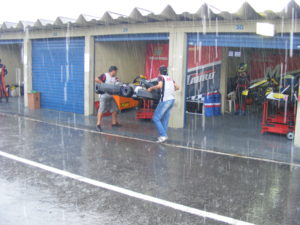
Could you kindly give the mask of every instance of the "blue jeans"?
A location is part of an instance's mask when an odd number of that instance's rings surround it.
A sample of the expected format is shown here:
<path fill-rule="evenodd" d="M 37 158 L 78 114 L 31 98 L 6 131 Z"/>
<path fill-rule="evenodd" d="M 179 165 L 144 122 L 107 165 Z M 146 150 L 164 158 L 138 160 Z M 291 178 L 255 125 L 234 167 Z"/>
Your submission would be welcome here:
<path fill-rule="evenodd" d="M 159 103 L 155 111 L 152 119 L 157 129 L 159 136 L 162 136 L 167 137 L 168 124 L 169 122 L 171 110 L 174 105 L 175 100 L 173 99 L 174 100 L 170 100 L 162 102 Z"/>

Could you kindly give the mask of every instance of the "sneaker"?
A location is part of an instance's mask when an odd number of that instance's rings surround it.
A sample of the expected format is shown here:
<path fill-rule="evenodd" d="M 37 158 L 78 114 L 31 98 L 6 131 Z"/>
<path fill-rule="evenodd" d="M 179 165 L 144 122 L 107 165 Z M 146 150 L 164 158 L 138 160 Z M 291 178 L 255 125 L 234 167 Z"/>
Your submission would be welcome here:
<path fill-rule="evenodd" d="M 96 128 L 97 131 L 102 132 L 102 130 L 101 125 L 97 125 Z"/>
<path fill-rule="evenodd" d="M 159 139 L 156 141 L 158 143 L 163 143 L 164 142 L 169 138 L 165 136 L 161 136 L 157 138 Z"/>
<path fill-rule="evenodd" d="M 122 125 L 118 123 L 114 124 L 112 124 L 112 127 L 122 127 Z"/>

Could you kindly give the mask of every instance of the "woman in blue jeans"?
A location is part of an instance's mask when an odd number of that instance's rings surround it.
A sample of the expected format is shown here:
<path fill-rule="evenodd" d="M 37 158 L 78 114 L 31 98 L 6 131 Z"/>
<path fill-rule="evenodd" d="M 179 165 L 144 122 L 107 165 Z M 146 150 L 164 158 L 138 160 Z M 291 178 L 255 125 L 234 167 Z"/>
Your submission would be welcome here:
<path fill-rule="evenodd" d="M 157 129 L 159 136 L 157 142 L 161 143 L 165 142 L 168 138 L 167 132 L 169 119 L 170 119 L 171 109 L 173 108 L 175 101 L 175 97 L 174 95 L 176 90 L 179 90 L 179 88 L 176 84 L 171 77 L 168 76 L 167 69 L 165 66 L 161 66 L 159 70 L 160 71 L 160 75 L 158 77 L 158 84 L 155 86 L 149 88 L 148 91 L 152 91 L 157 89 L 161 89 L 161 97 L 160 102 L 157 107 L 154 113 L 154 115 L 152 119 Z"/>

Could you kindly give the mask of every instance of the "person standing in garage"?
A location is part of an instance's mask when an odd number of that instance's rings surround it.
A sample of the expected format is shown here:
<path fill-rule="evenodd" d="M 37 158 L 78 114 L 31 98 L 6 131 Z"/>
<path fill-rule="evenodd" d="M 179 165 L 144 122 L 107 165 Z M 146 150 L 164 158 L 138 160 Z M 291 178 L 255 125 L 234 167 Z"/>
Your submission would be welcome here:
<path fill-rule="evenodd" d="M 246 115 L 246 96 L 242 95 L 242 92 L 248 88 L 250 83 L 250 78 L 247 72 L 247 64 L 243 63 L 241 63 L 238 68 L 237 72 L 236 81 L 236 108 L 235 115 Z"/>
<path fill-rule="evenodd" d="M 1 63 L 3 62 L 2 61 L 0 58 L 0 70 L 1 72 L 3 68 L 4 70 L 4 75 L 6 76 L 8 72 L 5 65 Z"/>
<path fill-rule="evenodd" d="M 163 66 L 160 66 L 159 70 L 160 74 L 158 77 L 158 84 L 155 86 L 148 88 L 148 91 L 159 90 L 157 89 L 161 90 L 161 97 L 160 102 L 157 107 L 155 111 L 152 119 L 157 129 L 159 136 L 157 142 L 161 143 L 165 142 L 168 138 L 168 137 L 167 133 L 171 110 L 173 108 L 175 101 L 175 91 L 179 90 L 179 86 L 177 86 L 173 79 L 170 77 L 168 75 L 167 67 Z"/>
<path fill-rule="evenodd" d="M 9 94 L 6 88 L 5 77 L 6 76 L 8 72 L 5 65 L 3 64 L 2 63 L 0 58 L 0 102 L 1 102 L 3 97 L 7 98 L 6 99 L 6 102 L 8 102 L 8 98 Z"/>
<path fill-rule="evenodd" d="M 116 103 L 112 95 L 106 93 L 104 94 L 99 95 L 99 100 L 100 104 L 97 116 L 97 121 L 96 128 L 98 131 L 102 131 L 101 124 L 103 116 L 103 113 L 107 112 L 111 112 L 112 114 L 112 127 L 119 127 L 121 126 L 118 120 L 117 113 L 118 115 L 118 108 Z M 118 68 L 115 66 L 111 66 L 108 72 L 100 75 L 101 76 L 96 77 L 95 82 L 97 83 L 101 83 L 114 84 L 119 81 L 118 80 L 117 75 Z"/>

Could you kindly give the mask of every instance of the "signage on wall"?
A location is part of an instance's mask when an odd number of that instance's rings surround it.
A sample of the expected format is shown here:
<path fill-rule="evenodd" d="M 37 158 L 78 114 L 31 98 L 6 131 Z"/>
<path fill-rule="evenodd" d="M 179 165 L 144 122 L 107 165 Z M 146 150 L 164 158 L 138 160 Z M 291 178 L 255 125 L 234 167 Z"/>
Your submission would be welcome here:
<path fill-rule="evenodd" d="M 193 99 L 197 98 L 197 96 L 220 89 L 220 76 L 221 72 L 222 52 L 222 47 L 208 46 L 195 46 L 189 45 L 188 54 L 188 70 L 186 80 L 187 87 L 186 90 L 187 95 L 187 99 Z"/>
<path fill-rule="evenodd" d="M 269 77 L 275 77 L 280 78 L 281 74 L 298 74 L 300 71 L 300 56 L 294 56 L 286 61 L 285 55 L 283 50 L 282 54 L 278 54 L 274 55 L 272 52 L 266 53 L 263 55 L 257 53 L 252 55 L 251 58 L 251 80 L 255 80 L 264 78 Z"/>
<path fill-rule="evenodd" d="M 244 28 L 245 28 L 243 24 L 238 24 L 236 25 L 235 26 L 235 30 L 244 30 Z"/>
<path fill-rule="evenodd" d="M 161 44 L 162 43 L 148 43 L 147 46 L 147 50 L 145 68 L 145 74 L 147 78 L 147 79 L 151 79 L 157 77 L 159 72 L 159 67 L 162 65 L 168 66 L 168 65 L 169 45 L 165 43 Z"/>
<path fill-rule="evenodd" d="M 215 91 L 220 89 L 220 83 L 221 65 L 221 61 L 217 61 L 215 62 L 200 66 L 201 67 L 192 68 L 188 70 L 187 79 L 187 98 L 192 98 L 193 96 L 197 96 L 202 94 L 206 94 L 206 93 Z"/>
<path fill-rule="evenodd" d="M 229 51 L 228 54 L 229 57 L 241 57 L 241 52 L 239 51 Z"/>
<path fill-rule="evenodd" d="M 154 50 L 154 56 L 161 56 L 162 55 L 162 51 L 163 51 L 162 47 L 158 46 L 159 47 L 155 47 Z"/>
<path fill-rule="evenodd" d="M 264 23 L 258 22 L 260 23 L 256 23 L 256 33 L 260 35 L 272 37 L 275 35 L 275 25 L 273 24 L 268 23 Z"/>

